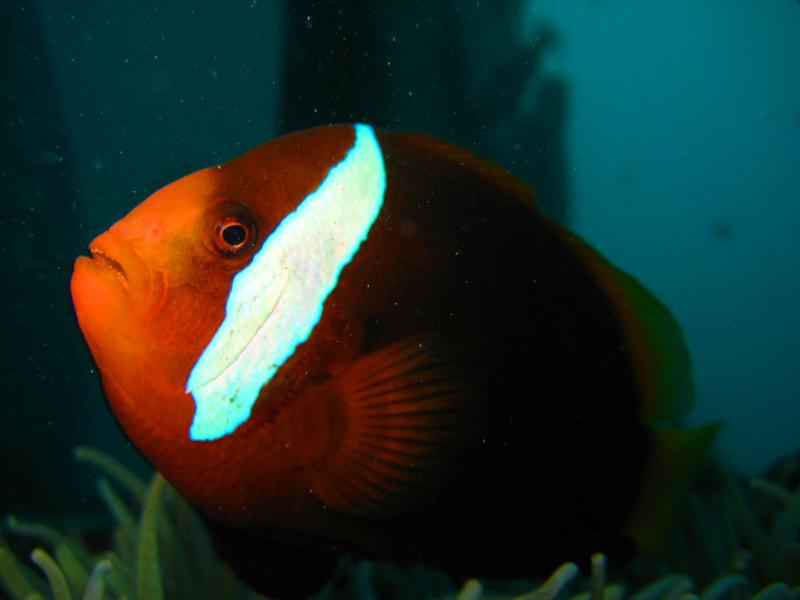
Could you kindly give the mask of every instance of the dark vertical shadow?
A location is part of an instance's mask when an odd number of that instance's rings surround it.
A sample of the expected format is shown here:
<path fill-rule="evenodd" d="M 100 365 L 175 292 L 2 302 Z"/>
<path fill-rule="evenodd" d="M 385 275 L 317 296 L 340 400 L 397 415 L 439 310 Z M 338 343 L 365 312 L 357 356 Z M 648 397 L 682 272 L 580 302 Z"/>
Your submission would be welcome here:
<path fill-rule="evenodd" d="M 378 49 L 381 45 L 378 36 L 380 29 L 374 14 L 379 8 L 376 3 L 364 0 L 341 2 L 333 0 L 299 0 L 286 4 L 286 45 L 283 74 L 284 91 L 281 102 L 279 128 L 285 132 L 331 123 L 357 121 L 379 123 L 384 120 L 381 110 L 384 94 L 384 81 Z"/>
<path fill-rule="evenodd" d="M 544 26 L 537 42 L 516 50 L 486 71 L 480 59 L 481 44 L 510 47 L 519 42 L 508 39 L 470 39 L 484 33 L 472 8 L 457 2 L 425 2 L 399 6 L 361 1 L 340 3 L 329 0 L 299 0 L 288 4 L 280 126 L 282 133 L 334 122 L 363 121 L 396 130 L 413 130 L 445 137 L 504 165 L 532 183 L 544 213 L 564 223 L 569 216 L 568 179 L 564 141 L 568 102 L 568 83 L 544 69 L 542 57 L 558 42 L 554 31 Z M 493 16 L 508 21 L 507 28 L 510 32 L 519 0 L 510 0 L 493 8 Z M 522 98 L 529 99 L 529 105 L 520 108 Z"/>
<path fill-rule="evenodd" d="M 565 144 L 565 130 L 568 114 L 569 88 L 565 79 L 544 70 L 543 57 L 559 42 L 556 32 L 544 25 L 536 42 L 519 50 L 511 59 L 497 67 L 487 80 L 484 89 L 487 95 L 479 97 L 479 102 L 472 118 L 482 120 L 488 128 L 479 145 L 480 152 L 505 166 L 532 184 L 540 207 L 545 214 L 562 223 L 567 223 L 569 216 L 569 177 Z M 523 97 L 528 101 L 526 105 L 513 109 Z"/>
<path fill-rule="evenodd" d="M 0 68 L 4 78 L 0 104 L 0 232 L 0 276 L 4 285 L 0 300 L 2 339 L 0 346 L 0 422 L 2 426 L 0 450 L 0 514 L 8 511 L 53 509 L 74 502 L 78 489 L 67 472 L 73 466 L 70 450 L 76 442 L 74 424 L 88 417 L 84 405 L 74 402 L 82 390 L 78 389 L 89 367 L 72 314 L 68 283 L 77 246 L 73 234 L 76 228 L 75 205 L 69 166 L 69 147 L 62 133 L 42 41 L 34 21 L 34 14 L 25 1 L 11 0 L 0 3 Z"/>

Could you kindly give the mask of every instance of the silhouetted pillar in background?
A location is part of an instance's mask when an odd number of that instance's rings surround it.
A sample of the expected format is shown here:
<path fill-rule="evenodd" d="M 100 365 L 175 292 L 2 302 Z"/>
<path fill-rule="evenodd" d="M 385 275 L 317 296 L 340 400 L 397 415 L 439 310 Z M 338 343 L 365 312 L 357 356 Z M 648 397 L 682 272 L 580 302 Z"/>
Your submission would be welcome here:
<path fill-rule="evenodd" d="M 442 0 L 394 5 L 363 1 L 342 3 L 331 0 L 300 0 L 287 3 L 287 20 L 279 128 L 285 132 L 328 123 L 362 121 L 393 130 L 423 132 L 447 138 L 500 163 L 531 182 L 544 212 L 564 223 L 568 214 L 568 176 L 563 141 L 569 91 L 565 82 L 543 68 L 542 56 L 558 39 L 552 30 L 542 26 L 542 35 L 532 43 L 521 42 L 512 34 L 520 8 L 518 0 L 494 3 L 486 7 Z"/>
<path fill-rule="evenodd" d="M 280 126 L 283 131 L 292 131 L 327 123 L 362 121 L 376 122 L 382 120 L 381 108 L 384 102 L 385 75 L 380 63 L 380 31 L 377 21 L 377 3 L 361 0 L 343 3 L 334 1 L 299 0 L 287 3 L 285 52 Z"/>

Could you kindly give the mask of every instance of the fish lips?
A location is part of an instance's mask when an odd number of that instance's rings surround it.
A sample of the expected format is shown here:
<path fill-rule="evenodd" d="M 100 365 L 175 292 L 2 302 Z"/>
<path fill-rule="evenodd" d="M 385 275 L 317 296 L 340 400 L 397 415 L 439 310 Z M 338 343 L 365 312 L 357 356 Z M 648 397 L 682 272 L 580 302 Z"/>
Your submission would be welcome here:
<path fill-rule="evenodd" d="M 163 294 L 163 279 L 151 270 L 146 262 L 136 251 L 132 244 L 112 231 L 107 231 L 96 238 L 89 246 L 91 257 L 81 256 L 76 260 L 72 284 L 73 298 L 80 313 L 80 305 L 93 305 L 96 309 L 100 304 L 110 311 L 111 304 L 122 305 L 117 307 L 143 315 L 151 314 L 157 307 L 158 301 Z"/>

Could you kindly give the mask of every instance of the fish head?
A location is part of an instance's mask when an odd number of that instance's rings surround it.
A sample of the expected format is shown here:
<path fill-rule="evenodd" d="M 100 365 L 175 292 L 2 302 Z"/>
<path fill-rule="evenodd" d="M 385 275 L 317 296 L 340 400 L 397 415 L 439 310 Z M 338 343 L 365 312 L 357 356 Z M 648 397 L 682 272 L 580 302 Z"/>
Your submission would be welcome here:
<path fill-rule="evenodd" d="M 77 258 L 71 283 L 72 295 L 80 326 L 101 373 L 115 413 L 126 412 L 132 403 L 138 412 L 159 416 L 159 421 L 186 429 L 193 410 L 191 398 L 186 397 L 185 385 L 192 367 L 224 317 L 225 305 L 232 278 L 251 258 L 259 242 L 264 221 L 249 206 L 253 201 L 233 199 L 229 194 L 220 194 L 216 167 L 185 177 L 156 192 L 88 245 L 91 255 Z"/>
<path fill-rule="evenodd" d="M 268 264 L 242 281 L 237 294 L 232 293 L 236 276 L 246 270 L 281 222 L 317 188 L 354 143 L 353 127 L 331 127 L 275 139 L 228 163 L 204 169 L 176 181 L 153 194 L 89 245 L 91 255 L 76 259 L 71 288 L 79 324 L 100 371 L 111 406 L 126 431 L 135 426 L 131 414 L 173 437 L 189 438 L 193 421 L 202 422 L 205 414 L 196 402 L 203 388 L 208 389 L 241 353 L 251 359 L 249 364 L 271 360 L 251 351 L 253 335 L 265 322 L 281 297 L 286 315 L 303 292 L 282 296 L 288 280 L 288 268 Z M 278 244 L 277 252 L 286 257 L 302 253 L 306 239 L 314 236 L 304 229 L 291 234 L 290 246 Z M 192 440 L 214 440 L 234 430 L 234 424 L 208 434 L 195 434 L 201 427 L 196 424 Z M 225 330 L 226 313 L 248 312 L 249 316 Z M 212 394 L 215 411 L 228 399 L 227 388 Z M 287 336 L 285 326 L 266 336 L 271 344 Z M 243 423 L 256 397 L 250 397 L 247 406 L 239 410 L 237 425 Z M 210 345 L 219 350 L 201 360 Z M 234 374 L 237 385 L 251 378 Z M 302 265 L 316 268 L 310 259 Z M 250 391 L 257 397 L 260 387 Z"/>

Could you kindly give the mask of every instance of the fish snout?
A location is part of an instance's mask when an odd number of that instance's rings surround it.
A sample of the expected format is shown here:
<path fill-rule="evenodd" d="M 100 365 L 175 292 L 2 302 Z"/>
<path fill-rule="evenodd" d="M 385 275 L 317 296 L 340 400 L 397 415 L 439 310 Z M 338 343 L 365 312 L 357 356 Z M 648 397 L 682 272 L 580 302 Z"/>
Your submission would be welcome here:
<path fill-rule="evenodd" d="M 163 278 L 151 269 L 146 260 L 136 251 L 134 244 L 118 235 L 112 228 L 99 236 L 89 244 L 92 261 L 97 270 L 104 272 L 107 278 L 114 277 L 120 289 L 124 293 L 137 309 L 147 313 L 151 312 L 156 301 L 164 292 L 158 288 L 163 287 Z"/>

